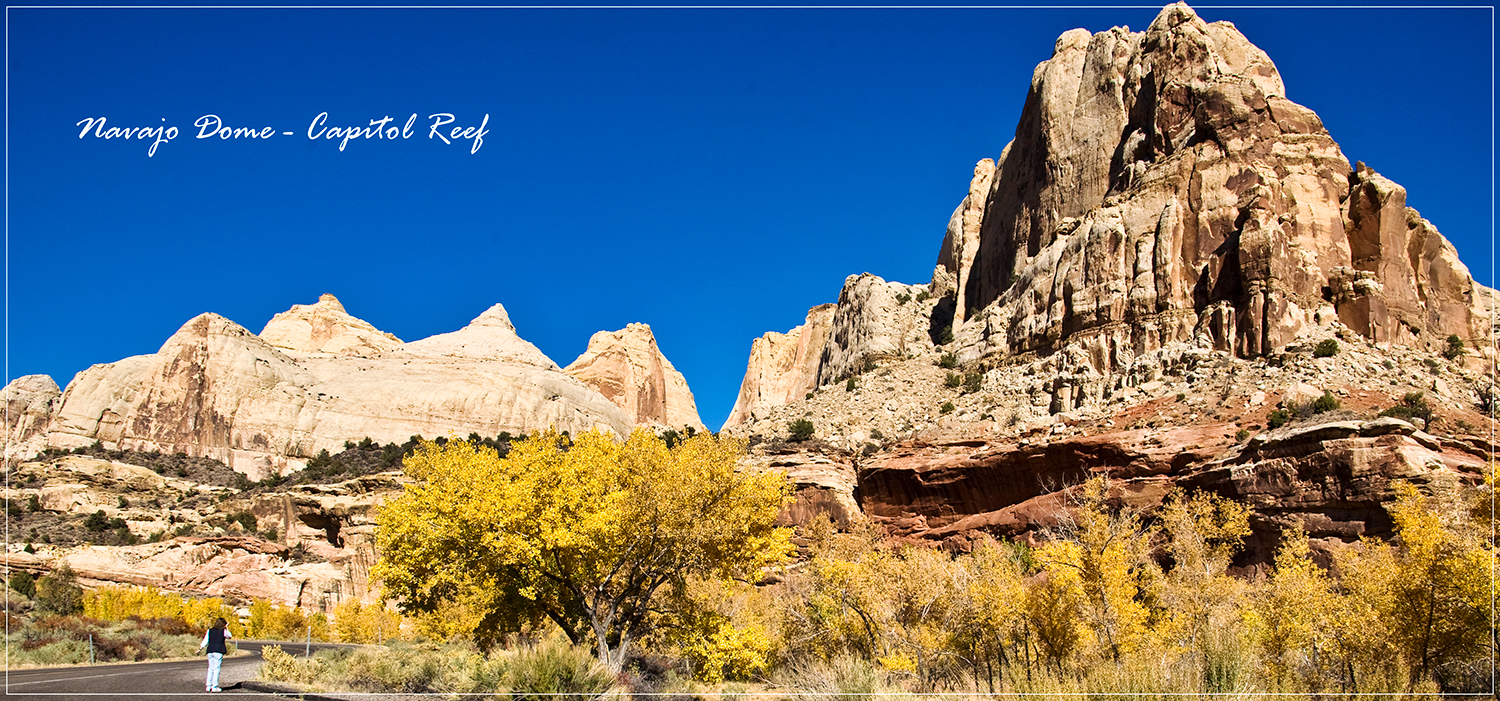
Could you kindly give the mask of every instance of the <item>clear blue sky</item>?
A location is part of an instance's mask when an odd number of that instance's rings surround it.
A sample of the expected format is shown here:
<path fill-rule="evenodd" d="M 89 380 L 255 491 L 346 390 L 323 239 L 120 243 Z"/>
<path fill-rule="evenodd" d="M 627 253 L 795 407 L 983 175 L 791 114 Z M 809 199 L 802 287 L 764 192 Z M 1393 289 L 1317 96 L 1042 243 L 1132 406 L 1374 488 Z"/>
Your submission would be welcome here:
<path fill-rule="evenodd" d="M 63 385 L 87 366 L 153 351 L 188 318 L 215 311 L 257 332 L 273 314 L 331 291 L 355 315 L 408 341 L 456 329 L 497 301 L 504 304 L 521 334 L 562 365 L 577 357 L 593 332 L 645 321 L 693 389 L 704 423 L 717 428 L 734 403 L 752 338 L 798 325 L 810 306 L 835 300 L 845 275 L 867 272 L 910 283 L 927 282 L 950 213 L 964 193 L 975 160 L 997 156 L 1013 134 L 1032 70 L 1067 28 L 1147 27 L 1158 8 L 1032 10 L 770 9 L 447 10 L 371 9 L 8 9 L 7 377 L 46 373 Z M 1361 160 L 1410 189 L 1410 201 L 1454 243 L 1478 280 L 1492 284 L 1493 41 L 1491 9 L 1198 9 L 1206 20 L 1229 19 L 1278 63 L 1291 99 L 1316 110 L 1351 160 Z M 308 124 L 323 111 L 336 126 L 446 111 L 467 127 L 490 115 L 480 151 L 424 138 L 339 143 L 307 139 Z M 176 125 L 182 133 L 147 158 L 148 141 L 79 139 L 77 121 L 99 115 L 120 126 Z M 214 113 L 232 127 L 274 127 L 268 141 L 197 140 L 194 120 Z"/>

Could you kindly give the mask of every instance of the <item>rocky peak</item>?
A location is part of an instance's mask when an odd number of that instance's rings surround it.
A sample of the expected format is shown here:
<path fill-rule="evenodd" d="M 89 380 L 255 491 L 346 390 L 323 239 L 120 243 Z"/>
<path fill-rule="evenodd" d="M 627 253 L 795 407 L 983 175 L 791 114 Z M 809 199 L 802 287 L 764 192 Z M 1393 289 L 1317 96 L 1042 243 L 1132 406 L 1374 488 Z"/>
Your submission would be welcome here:
<path fill-rule="evenodd" d="M 1058 39 L 1052 58 L 1037 66 L 1014 140 L 1002 151 L 989 185 L 976 238 L 958 213 L 940 250 L 934 288 L 956 285 L 958 333 L 964 357 L 1054 352 L 1076 344 L 1106 373 L 1134 356 L 1179 341 L 1256 357 L 1284 347 L 1304 330 L 1340 319 L 1372 338 L 1434 347 L 1451 333 L 1468 340 L 1487 336 L 1489 328 L 1471 309 L 1477 288 L 1445 240 L 1404 205 L 1404 190 L 1369 171 L 1352 169 L 1314 112 L 1284 98 L 1284 87 L 1272 61 L 1228 22 L 1206 23 L 1181 3 L 1165 7 L 1145 32 L 1071 30 Z M 982 178 L 979 170 L 959 211 L 971 213 Z M 1360 272 L 1372 282 L 1332 293 Z"/>
<path fill-rule="evenodd" d="M 630 323 L 622 330 L 597 332 L 591 337 L 587 349 L 563 371 L 596 391 L 623 410 L 636 425 L 662 425 L 674 428 L 690 426 L 700 430 L 704 428 L 697 411 L 695 402 L 684 377 L 672 365 L 660 350 L 649 326 L 642 323 Z"/>
<path fill-rule="evenodd" d="M 344 307 L 334 295 L 324 293 L 314 305 L 295 305 L 287 311 L 277 314 L 268 322 L 259 335 L 269 345 L 286 350 L 308 353 L 330 353 L 335 355 L 373 357 L 401 346 L 402 341 L 394 335 L 381 331 L 364 320 L 349 315 Z"/>
<path fill-rule="evenodd" d="M 819 364 L 826 344 L 836 308 L 836 304 L 824 304 L 810 309 L 803 324 L 795 327 L 785 333 L 769 332 L 753 340 L 747 367 L 737 401 L 722 428 L 729 428 L 766 416 L 770 409 L 790 403 L 817 388 Z"/>
<path fill-rule="evenodd" d="M 530 365 L 554 370 L 559 368 L 556 364 L 532 344 L 519 337 L 502 304 L 496 303 L 458 331 L 433 336 L 404 344 L 395 352 L 404 356 L 451 357 L 502 361 Z"/>

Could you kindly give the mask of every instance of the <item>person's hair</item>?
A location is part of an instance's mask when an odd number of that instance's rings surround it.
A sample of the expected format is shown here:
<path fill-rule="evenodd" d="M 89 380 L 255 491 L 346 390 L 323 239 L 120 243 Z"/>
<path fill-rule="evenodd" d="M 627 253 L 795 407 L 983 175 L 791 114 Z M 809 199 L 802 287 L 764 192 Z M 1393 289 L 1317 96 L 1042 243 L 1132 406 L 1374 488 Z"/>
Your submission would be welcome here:
<path fill-rule="evenodd" d="M 214 621 L 213 628 L 218 629 L 224 628 L 227 624 L 227 622 L 224 618 L 220 617 Z"/>

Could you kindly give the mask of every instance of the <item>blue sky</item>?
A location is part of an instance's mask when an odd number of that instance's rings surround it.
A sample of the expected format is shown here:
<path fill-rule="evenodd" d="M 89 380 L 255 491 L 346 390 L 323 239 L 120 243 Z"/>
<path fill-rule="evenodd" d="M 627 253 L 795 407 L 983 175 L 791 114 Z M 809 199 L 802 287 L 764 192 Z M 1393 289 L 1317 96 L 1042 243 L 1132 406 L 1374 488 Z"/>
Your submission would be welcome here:
<path fill-rule="evenodd" d="M 964 193 L 975 160 L 997 156 L 1014 132 L 1032 70 L 1067 28 L 1146 27 L 1158 9 L 462 9 L 13 9 L 8 10 L 6 378 L 45 372 L 63 385 L 87 366 L 151 352 L 192 315 L 215 311 L 257 332 L 273 314 L 331 291 L 353 314 L 408 341 L 456 329 L 497 301 L 504 304 L 521 334 L 562 365 L 577 357 L 593 332 L 645 321 L 692 388 L 705 424 L 719 426 L 735 400 L 752 338 L 798 325 L 810 306 L 835 300 L 845 275 L 867 272 L 913 284 L 928 281 L 948 217 Z M 1492 285 L 1493 42 L 1491 9 L 1199 9 L 1205 20 L 1231 20 L 1278 64 L 1291 99 L 1316 110 L 1351 161 L 1362 160 L 1410 190 L 1409 202 L 1453 241 L 1478 280 Z M 307 139 L 309 124 L 323 111 L 337 127 L 420 115 L 414 138 L 348 143 Z M 148 141 L 79 139 L 78 120 L 101 116 L 112 126 L 178 126 L 180 135 L 147 157 Z M 428 114 L 453 113 L 455 126 L 476 126 L 489 115 L 482 147 L 425 139 Z M 269 140 L 198 140 L 193 122 L 208 113 L 232 127 L 274 128 Z"/>

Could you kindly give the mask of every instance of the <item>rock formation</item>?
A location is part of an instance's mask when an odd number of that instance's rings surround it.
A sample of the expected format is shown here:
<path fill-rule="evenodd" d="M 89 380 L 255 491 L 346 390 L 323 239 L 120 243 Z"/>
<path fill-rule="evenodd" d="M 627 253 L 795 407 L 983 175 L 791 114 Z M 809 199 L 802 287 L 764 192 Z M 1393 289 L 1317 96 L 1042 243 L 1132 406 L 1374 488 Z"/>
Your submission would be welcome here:
<path fill-rule="evenodd" d="M 593 335 L 585 352 L 563 370 L 622 409 L 627 417 L 637 425 L 657 425 L 675 428 L 690 426 L 698 430 L 704 429 L 686 381 L 661 352 L 649 325 L 633 322 L 617 332 L 600 331 Z"/>
<path fill-rule="evenodd" d="M 836 304 L 825 304 L 809 309 L 805 322 L 785 333 L 769 332 L 753 341 L 746 371 L 737 400 L 723 428 L 737 426 L 755 418 L 762 418 L 770 408 L 786 404 L 817 388 L 819 365 L 831 326 Z"/>
<path fill-rule="evenodd" d="M 41 511 L 12 516 L 13 536 L 4 565 L 43 573 L 66 561 L 86 585 L 139 585 L 245 601 L 253 598 L 325 612 L 347 598 L 368 598 L 372 591 L 368 572 L 375 559 L 374 536 L 376 506 L 402 491 L 402 478 L 394 474 L 367 475 L 336 484 L 294 486 L 280 491 L 246 496 L 233 488 L 202 484 L 183 478 L 163 475 L 141 466 L 81 455 L 69 455 L 17 465 L 4 497 L 23 504 L 35 496 Z M 85 545 L 63 548 L 36 541 L 36 529 L 48 521 L 74 523 L 95 512 L 123 520 L 136 538 L 160 540 L 125 546 Z M 274 543 L 225 519 L 230 513 L 253 513 L 262 532 L 274 531 Z M 186 526 L 200 534 L 173 538 L 170 533 Z M 38 550 L 35 554 L 23 552 L 26 542 Z M 294 559 L 293 545 L 304 555 Z"/>
<path fill-rule="evenodd" d="M 1253 358 L 1284 347 L 1304 329 L 1338 318 L 1371 338 L 1435 347 L 1451 333 L 1468 340 L 1488 337 L 1488 323 L 1473 312 L 1476 286 L 1450 246 L 1404 202 L 1404 190 L 1365 168 L 1352 169 L 1314 112 L 1289 101 L 1273 62 L 1227 22 L 1205 23 L 1186 5 L 1167 6 L 1145 32 L 1071 30 L 1058 39 L 1052 58 L 1037 67 L 1014 140 L 1001 152 L 988 190 L 973 263 L 964 266 L 970 239 L 951 234 L 938 255 L 940 266 L 957 281 L 958 308 L 981 312 L 960 334 L 964 357 L 1054 352 L 1070 344 L 1084 347 L 1097 371 L 1110 372 L 1140 354 L 1173 342 L 1192 342 Z M 972 210 L 973 188 L 960 210 Z"/>
<path fill-rule="evenodd" d="M 575 433 L 601 428 L 622 434 L 632 425 L 618 407 L 565 373 L 535 347 L 517 336 L 502 306 L 496 305 L 461 330 L 377 351 L 389 336 L 344 313 L 335 300 L 327 299 L 280 315 L 266 326 L 283 349 L 216 314 L 203 314 L 189 321 L 155 353 L 91 367 L 78 375 L 61 397 L 45 436 L 48 446 L 67 448 L 101 442 L 107 447 L 178 452 L 216 458 L 253 477 L 298 468 L 319 451 L 368 437 L 381 442 L 402 442 L 413 435 L 526 433 L 551 426 Z M 26 430 L 13 421 L 6 430 L 13 434 Z M 7 446 L 7 457 L 25 456 Z M 348 355 L 356 348 L 371 355 Z M 7 391 L 19 397 L 20 386 Z"/>
<path fill-rule="evenodd" d="M 15 379 L 0 390 L 0 401 L 4 405 L 6 454 L 18 453 L 33 454 L 45 447 L 45 432 L 51 421 L 61 395 L 61 390 L 48 375 L 29 375 Z"/>
<path fill-rule="evenodd" d="M 282 350 L 352 356 L 373 357 L 399 347 L 403 342 L 394 335 L 379 330 L 369 323 L 348 314 L 340 302 L 332 294 L 322 294 L 317 303 L 310 305 L 294 305 L 290 310 L 275 315 L 265 326 L 259 335 L 267 344 Z"/>
<path fill-rule="evenodd" d="M 1405 478 L 1434 492 L 1477 481 L 1492 446 L 1486 439 L 1494 380 L 1494 291 L 1476 284 L 1450 244 L 1406 202 L 1404 189 L 1360 163 L 1352 167 L 1314 113 L 1288 100 L 1273 62 L 1227 22 L 1204 23 L 1187 5 L 1166 6 L 1145 32 L 1071 30 L 1057 40 L 1052 57 L 1036 67 L 1015 137 L 996 160 L 982 159 L 949 222 L 930 285 L 923 291 L 867 275 L 848 277 L 833 312 L 815 375 L 771 355 L 781 334 L 756 340 L 739 402 L 725 430 L 765 441 L 754 450 L 757 464 L 795 474 L 799 498 L 789 517 L 849 514 L 849 503 L 899 537 L 963 548 L 978 534 L 1028 538 L 1066 512 L 1071 486 L 1093 474 L 1109 473 L 1118 500 L 1151 507 L 1175 487 L 1210 490 L 1252 504 L 1254 533 L 1241 566 L 1265 562 L 1283 526 L 1302 525 L 1316 541 L 1389 535 L 1390 481 Z M 1431 425 L 1375 417 L 1413 395 L 1435 407 Z M 788 443 L 788 423 L 811 420 L 817 440 Z M 1341 407 L 1329 415 L 1308 416 L 1314 401 Z M 1273 411 L 1301 419 L 1271 431 Z M 1465 343 L 1461 353 L 1441 353 L 1451 335 Z"/>

